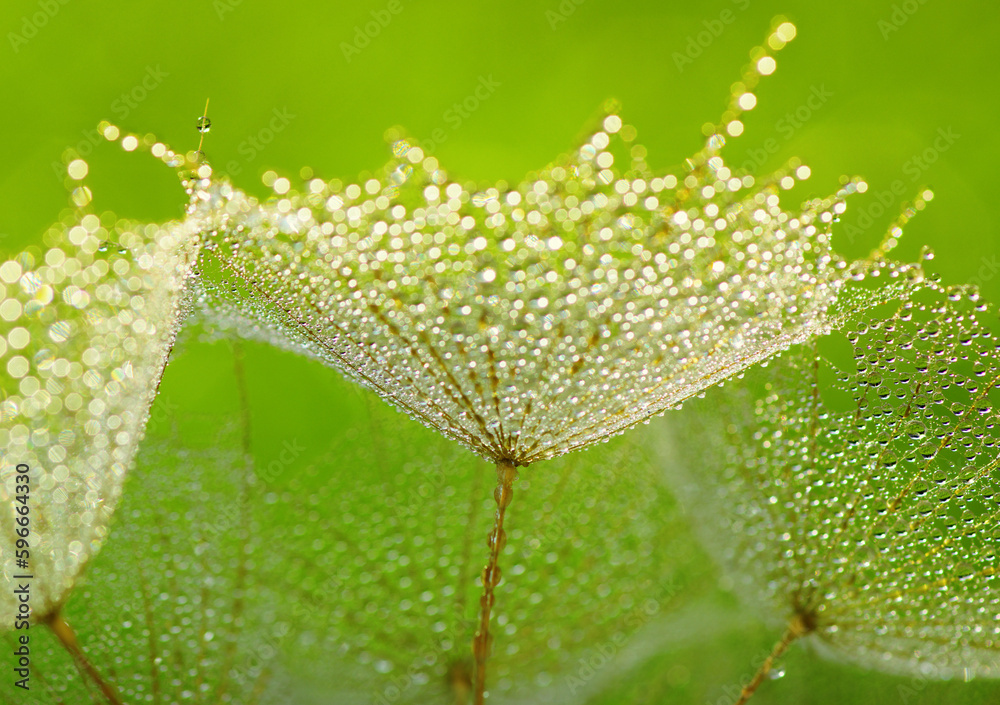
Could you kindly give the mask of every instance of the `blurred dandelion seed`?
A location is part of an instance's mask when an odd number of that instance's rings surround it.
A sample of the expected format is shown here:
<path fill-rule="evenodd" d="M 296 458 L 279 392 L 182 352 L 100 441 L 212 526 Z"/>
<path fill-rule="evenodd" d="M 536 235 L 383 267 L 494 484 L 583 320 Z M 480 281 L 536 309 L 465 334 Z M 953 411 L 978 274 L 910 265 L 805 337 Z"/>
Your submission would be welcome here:
<path fill-rule="evenodd" d="M 52 247 L 36 258 L 29 250 L 0 265 L 0 382 L 3 394 L 0 410 L 0 455 L 4 461 L 0 481 L 0 501 L 5 517 L 0 534 L 0 550 L 5 586 L 0 597 L 0 622 L 12 625 L 18 606 L 9 584 L 15 573 L 15 548 L 22 548 L 15 533 L 15 464 L 30 466 L 30 564 L 34 579 L 31 591 L 33 620 L 62 625 L 58 612 L 80 572 L 103 542 L 127 472 L 135 455 L 167 358 L 185 310 L 187 288 L 199 245 L 194 221 L 163 226 L 138 224 L 123 220 L 110 224 L 80 207 L 71 222 L 54 226 L 48 234 Z M 69 167 L 81 181 L 89 170 L 76 159 Z"/>
<path fill-rule="evenodd" d="M 997 439 L 1000 338 L 987 320 L 995 316 L 972 290 L 942 288 L 930 283 L 893 304 L 889 312 L 853 321 L 844 334 L 853 351 L 853 368 L 846 373 L 806 348 L 752 377 L 766 383 L 756 401 L 745 389 L 728 392 L 711 411 L 700 407 L 677 423 L 705 439 L 697 454 L 679 444 L 670 451 L 671 468 L 678 454 L 688 457 L 693 471 L 679 484 L 692 504 L 721 519 L 728 531 L 706 538 L 746 598 L 767 614 L 792 620 L 774 653 L 777 658 L 793 640 L 805 638 L 828 657 L 887 672 L 934 678 L 1000 677 L 1000 587 L 997 576 L 997 520 L 1000 515 L 1000 446 Z M 743 693 L 741 704 L 752 694 L 772 664 L 770 659 Z M 837 376 L 830 390 L 819 380 Z"/>

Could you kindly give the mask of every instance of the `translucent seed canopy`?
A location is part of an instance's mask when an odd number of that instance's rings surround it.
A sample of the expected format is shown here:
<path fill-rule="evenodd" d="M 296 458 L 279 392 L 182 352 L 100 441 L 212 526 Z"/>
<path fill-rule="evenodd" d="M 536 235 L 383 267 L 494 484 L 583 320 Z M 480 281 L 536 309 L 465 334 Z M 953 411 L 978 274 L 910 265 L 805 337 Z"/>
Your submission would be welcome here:
<path fill-rule="evenodd" d="M 240 431 L 229 418 L 194 412 L 207 436 L 204 447 L 147 439 L 138 453 L 112 534 L 64 610 L 90 660 L 114 681 L 125 702 L 144 702 L 158 692 L 163 702 L 182 702 L 198 682 L 210 702 L 262 703 L 341 702 L 453 705 L 462 680 L 471 677 L 471 640 L 477 624 L 483 542 L 495 508 L 480 465 L 464 449 L 401 419 L 366 395 L 328 449 L 313 463 L 276 475 L 262 463 L 248 470 Z M 498 702 L 571 704 L 600 691 L 601 680 L 625 668 L 622 657 L 607 665 L 599 678 L 579 680 L 580 658 L 591 659 L 597 644 L 650 650 L 680 637 L 669 625 L 692 597 L 700 596 L 705 558 L 639 447 L 620 442 L 595 448 L 595 473 L 572 472 L 577 461 L 553 462 L 551 470 L 566 477 L 564 483 L 525 480 L 518 490 L 532 508 L 512 523 L 497 604 L 498 644 L 491 664 L 496 675 L 490 697 Z M 32 658 L 50 681 L 65 672 L 65 702 L 87 702 L 86 690 L 68 655 L 60 650 Z M 651 644 L 637 643 L 641 626 L 656 630 Z M 151 655 L 148 635 L 170 634 Z M 179 661 L 187 665 L 183 674 L 167 678 Z M 650 571 L 634 570 L 641 560 L 652 561 Z M 614 486 L 614 497 L 602 498 L 601 491 Z M 702 614 L 696 636 L 708 629 Z M 414 446 L 427 451 L 414 458 Z"/>
<path fill-rule="evenodd" d="M 698 456 L 676 442 L 669 452 L 669 466 L 689 469 L 679 487 L 705 521 L 705 536 L 742 593 L 780 624 L 795 614 L 807 614 L 817 627 L 810 639 L 826 655 L 874 669 L 933 678 L 1000 677 L 1000 579 L 998 575 L 1000 488 L 997 400 L 1000 371 L 995 313 L 979 303 L 977 294 L 927 287 L 888 310 L 856 320 L 834 344 L 844 347 L 840 368 L 804 348 L 753 378 L 759 394 L 727 390 L 680 419 L 679 434 L 701 433 Z"/>
<path fill-rule="evenodd" d="M 31 606 L 35 619 L 49 614 L 61 604 L 83 566 L 100 546 L 145 425 L 147 415 L 181 317 L 188 276 L 196 257 L 197 241 L 188 225 L 148 226 L 119 221 L 110 225 L 92 214 L 81 215 L 68 225 L 58 225 L 48 234 L 53 246 L 38 257 L 29 251 L 0 264 L 0 488 L 0 559 L 5 587 L 0 593 L 0 623 L 11 629 L 18 604 L 11 585 L 12 575 L 32 573 Z M 16 564 L 18 493 L 17 475 L 27 466 L 30 521 L 28 571 Z"/>
<path fill-rule="evenodd" d="M 515 185 L 500 183 L 483 188 L 451 180 L 435 159 L 403 138 L 393 142 L 394 159 L 381 176 L 349 184 L 312 179 L 297 190 L 285 177 L 268 180 L 276 195 L 263 204 L 228 186 L 213 220 L 220 226 L 205 235 L 203 304 L 217 321 L 312 354 L 369 387 L 411 415 L 490 460 L 507 459 L 523 465 L 588 446 L 649 418 L 791 345 L 827 329 L 825 314 L 848 275 L 846 266 L 829 248 L 829 230 L 857 183 L 849 181 L 834 197 L 808 202 L 795 212 L 784 209 L 778 194 L 808 172 L 794 164 L 790 170 L 759 181 L 731 170 L 717 153 L 724 141 L 717 135 L 677 173 L 655 173 L 644 164 L 645 149 L 632 143 L 635 131 L 612 113 L 577 151 Z"/>

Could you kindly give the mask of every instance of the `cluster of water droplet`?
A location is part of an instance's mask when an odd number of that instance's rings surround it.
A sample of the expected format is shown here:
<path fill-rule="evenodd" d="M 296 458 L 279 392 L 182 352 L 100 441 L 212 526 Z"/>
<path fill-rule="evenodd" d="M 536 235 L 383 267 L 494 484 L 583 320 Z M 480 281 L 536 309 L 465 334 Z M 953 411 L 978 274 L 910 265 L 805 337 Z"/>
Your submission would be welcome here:
<path fill-rule="evenodd" d="M 527 464 L 592 444 L 665 410 L 789 346 L 827 329 L 825 314 L 847 276 L 847 266 L 829 249 L 830 226 L 844 209 L 843 198 L 865 185 L 849 181 L 834 196 L 806 203 L 795 213 L 782 208 L 780 193 L 810 173 L 796 161 L 785 171 L 760 180 L 731 170 L 719 155 L 726 134 L 739 134 L 739 113 L 754 106 L 753 83 L 774 68 L 774 59 L 761 48 L 734 94 L 733 103 L 705 148 L 676 173 L 655 173 L 645 165 L 645 149 L 634 143 L 635 131 L 612 113 L 575 153 L 517 184 L 482 188 L 450 179 L 437 160 L 406 139 L 397 139 L 383 177 L 350 184 L 311 178 L 297 191 L 288 179 L 269 175 L 275 197 L 262 204 L 231 188 L 217 206 L 217 230 L 206 233 L 204 307 L 235 327 L 247 326 L 334 365 L 418 419 L 487 458 Z M 780 48 L 795 32 L 783 23 L 772 37 L 771 48 Z"/>
<path fill-rule="evenodd" d="M 727 136 L 739 136 L 758 79 L 776 69 L 772 53 L 794 37 L 794 26 L 782 22 L 753 59 L 704 148 L 673 173 L 652 172 L 630 126 L 611 111 L 579 149 L 521 182 L 480 187 L 455 181 L 417 145 L 394 134 L 392 161 L 380 177 L 349 184 L 310 178 L 299 188 L 269 172 L 274 197 L 260 203 L 216 176 L 200 149 L 186 156 L 105 123 L 99 129 L 128 152 L 143 148 L 182 173 L 191 200 L 183 223 L 140 226 L 81 212 L 38 260 L 29 252 L 0 265 L 0 444 L 5 462 L 0 501 L 11 500 L 14 462 L 32 467 L 37 616 L 61 606 L 80 569 L 104 538 L 178 324 L 195 258 L 202 314 L 217 324 L 316 356 L 454 441 L 491 460 L 527 466 L 606 439 L 880 303 L 906 298 L 894 315 L 853 327 L 856 371 L 840 380 L 851 408 L 830 407 L 817 379 L 827 363 L 789 363 L 754 409 L 694 448 L 718 488 L 707 504 L 736 531 L 721 550 L 724 560 L 767 605 L 804 616 L 836 654 L 889 670 L 995 674 L 997 642 L 995 422 L 996 338 L 980 325 L 981 306 L 950 293 L 947 301 L 910 298 L 922 272 L 881 260 L 926 194 L 899 220 L 871 261 L 851 268 L 830 250 L 830 229 L 863 181 L 846 181 L 836 194 L 788 211 L 779 196 L 810 173 L 800 162 L 764 179 L 735 172 L 719 156 Z M 476 576 L 492 504 L 479 472 L 422 443 L 422 457 L 393 433 L 332 451 L 326 465 L 267 492 L 250 475 L 247 457 L 208 453 L 204 474 L 188 485 L 151 477 L 122 536 L 123 564 L 106 568 L 79 598 L 109 626 L 88 636 L 87 651 L 116 666 L 118 688 L 129 699 L 283 701 L 292 687 L 397 701 L 453 700 L 471 687 L 470 643 L 478 620 Z M 633 488 L 603 491 L 631 460 L 617 457 L 592 474 L 565 472 L 558 483 L 522 482 L 517 491 L 537 509 L 510 517 L 502 571 L 518 582 L 498 584 L 490 690 L 521 701 L 552 700 L 593 644 L 622 644 L 651 600 L 661 610 L 672 571 L 691 557 L 670 514 L 656 512 L 659 490 L 645 477 Z M 156 514 L 168 488 L 200 497 L 197 510 Z M 77 207 L 90 205 L 86 162 L 67 165 Z M 13 532 L 0 533 L 5 577 L 13 574 Z M 886 272 L 892 282 L 873 289 L 848 285 Z M 715 410 L 690 436 L 703 438 L 719 422 Z M 640 578 L 624 571 L 638 563 L 660 569 Z M 122 590 L 112 600 L 95 588 L 101 580 Z M 0 600 L 0 619 L 15 607 L 8 590 Z M 157 467 L 192 459 L 159 453 Z M 366 473 L 328 473 L 348 462 Z M 281 543 L 281 562 L 259 547 Z M 155 549 L 136 552 L 155 530 Z M 234 514 L 219 514 L 235 492 Z M 302 521 L 285 521 L 293 504 Z M 179 527 L 201 526 L 200 538 Z"/>
<path fill-rule="evenodd" d="M 290 498 L 321 479 L 321 490 L 313 496 L 317 526 L 298 538 L 292 530 L 284 542 L 298 558 L 294 565 L 274 566 L 302 587 L 304 601 L 322 606 L 332 590 L 338 594 L 329 617 L 309 625 L 308 636 L 288 645 L 290 661 L 308 665 L 309 681 L 340 688 L 353 681 L 394 702 L 453 702 L 463 682 L 470 689 L 473 675 L 472 640 L 479 622 L 480 573 L 495 504 L 489 496 L 488 473 L 480 466 L 462 461 L 464 450 L 425 440 L 430 452 L 414 458 L 405 439 L 385 435 L 332 454 L 330 462 L 369 468 L 371 477 L 360 479 L 349 473 L 330 473 L 328 464 L 319 463 L 308 476 L 292 483 Z M 506 527 L 508 539 L 501 561 L 504 579 L 497 588 L 493 617 L 494 644 L 489 666 L 491 696 L 517 702 L 574 701 L 565 683 L 599 644 L 621 650 L 641 625 L 668 614 L 682 598 L 684 585 L 670 578 L 690 568 L 694 553 L 678 516 L 651 474 L 627 470 L 637 463 L 638 450 L 619 446 L 598 452 L 594 473 L 574 473 L 570 464 L 551 468 L 562 475 L 561 482 L 522 482 L 517 490 L 524 513 L 512 513 Z M 334 578 L 335 589 L 316 574 L 319 567 Z M 649 562 L 654 571 L 633 571 L 628 566 Z M 316 534 L 323 537 L 319 560 L 314 559 Z M 318 653 L 336 654 L 336 658 L 318 658 Z M 597 489 L 615 487 L 613 495 Z"/>
<path fill-rule="evenodd" d="M 732 530 L 710 540 L 746 596 L 779 620 L 801 613 L 814 620 L 817 643 L 835 657 L 883 670 L 936 678 L 1000 676 L 1000 583 L 997 574 L 1000 504 L 1000 447 L 997 434 L 1000 338 L 989 322 L 994 316 L 974 293 L 928 285 L 888 307 L 855 319 L 843 334 L 854 353 L 846 373 L 806 350 L 756 378 L 768 382 L 758 395 L 736 391 L 719 406 L 687 418 L 706 438 L 697 456 L 687 452 L 698 468 L 686 484 L 689 495 Z"/>
<path fill-rule="evenodd" d="M 5 581 L 22 572 L 15 567 L 15 476 L 20 463 L 30 466 L 30 568 L 35 577 L 31 595 L 34 616 L 43 616 L 60 604 L 82 566 L 99 547 L 145 425 L 145 420 L 180 320 L 187 277 L 196 257 L 198 243 L 190 228 L 135 224 L 78 210 L 65 224 L 55 225 L 45 238 L 52 246 L 40 254 L 31 249 L 0 265 L 0 457 L 2 461 L 0 547 Z M 0 594 L 0 621 L 10 625 L 16 605 L 11 589 Z M 81 180 L 87 173 L 87 164 L 77 159 L 69 165 L 70 179 Z M 89 202 L 90 191 L 76 185 L 73 200 Z"/>
<path fill-rule="evenodd" d="M 241 451 L 242 430 L 211 416 L 197 417 L 209 447 L 193 446 L 177 436 L 142 446 L 108 542 L 63 610 L 91 663 L 116 688 L 123 701 L 282 703 L 334 698 L 337 702 L 454 703 L 471 682 L 471 639 L 478 621 L 478 576 L 492 508 L 482 464 L 469 462 L 467 451 L 415 426 L 401 433 L 392 411 L 370 399 L 369 419 L 361 407 L 358 420 L 338 430 L 334 444 L 306 466 L 275 474 L 262 463 L 253 469 Z M 636 447 L 618 443 L 593 450 L 594 473 L 573 472 L 576 463 L 553 462 L 559 482 L 524 482 L 518 493 L 533 509 L 512 516 L 503 566 L 516 585 L 500 583 L 495 616 L 498 643 L 491 663 L 492 697 L 517 702 L 575 702 L 601 685 L 590 663 L 608 677 L 621 669 L 614 659 L 642 627 L 666 617 L 692 593 L 705 561 L 684 530 L 683 519 Z M 40 641 L 33 664 L 49 684 L 32 703 L 86 698 L 86 679 L 75 674 L 70 657 L 56 644 L 46 650 Z"/>
<path fill-rule="evenodd" d="M 260 655 L 273 652 L 265 609 L 271 603 L 255 598 L 266 587 L 258 585 L 250 567 L 261 553 L 261 529 L 248 500 L 254 477 L 246 472 L 246 461 L 240 448 L 240 430 L 230 423 L 218 432 L 210 449 L 190 447 L 174 435 L 169 442 L 144 443 L 136 458 L 106 546 L 91 563 L 62 611 L 93 669 L 123 702 L 186 702 L 253 703 L 268 680 L 260 667 Z M 39 683 L 25 702 L 86 702 L 95 685 L 87 673 L 78 671 L 69 655 L 44 632 L 39 632 L 32 665 Z M 210 428 L 218 419 L 201 417 L 198 422 Z"/>

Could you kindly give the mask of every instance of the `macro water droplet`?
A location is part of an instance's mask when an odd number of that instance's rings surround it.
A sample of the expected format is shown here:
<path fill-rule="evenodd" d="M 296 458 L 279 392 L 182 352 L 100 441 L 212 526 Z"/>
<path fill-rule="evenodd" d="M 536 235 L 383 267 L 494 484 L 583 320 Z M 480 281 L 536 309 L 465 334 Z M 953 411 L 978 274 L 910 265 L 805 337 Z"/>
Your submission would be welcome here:
<path fill-rule="evenodd" d="M 753 387 L 720 389 L 689 417 L 675 420 L 681 439 L 699 434 L 701 448 L 673 445 L 669 466 L 676 465 L 683 500 L 700 516 L 714 518 L 704 530 L 705 542 L 719 557 L 730 575 L 746 581 L 753 601 L 780 615 L 791 601 L 802 614 L 819 615 L 798 629 L 814 630 L 832 655 L 860 666 L 900 674 L 918 675 L 931 669 L 937 678 L 1000 676 L 994 639 L 997 598 L 995 536 L 988 531 L 995 523 L 1000 480 L 995 471 L 1000 458 L 992 421 L 980 417 L 975 411 L 1000 384 L 1000 368 L 994 355 L 1000 342 L 991 311 L 968 299 L 961 289 L 943 287 L 929 279 L 905 284 L 886 300 L 878 316 L 861 306 L 850 318 L 845 339 L 853 349 L 854 368 L 836 384 L 851 397 L 849 408 L 825 406 L 823 376 L 837 367 L 805 345 L 768 367 L 749 374 Z M 978 360 L 990 370 L 984 374 L 968 360 Z M 677 454 L 690 459 L 678 464 Z"/>
<path fill-rule="evenodd" d="M 398 140 L 393 143 L 392 148 L 393 155 L 397 157 L 401 157 L 405 156 L 411 147 L 410 143 L 406 140 Z"/>
<path fill-rule="evenodd" d="M 81 186 L 74 189 L 71 194 L 71 200 L 76 206 L 81 207 L 88 205 L 92 199 L 92 193 L 89 187 Z"/>

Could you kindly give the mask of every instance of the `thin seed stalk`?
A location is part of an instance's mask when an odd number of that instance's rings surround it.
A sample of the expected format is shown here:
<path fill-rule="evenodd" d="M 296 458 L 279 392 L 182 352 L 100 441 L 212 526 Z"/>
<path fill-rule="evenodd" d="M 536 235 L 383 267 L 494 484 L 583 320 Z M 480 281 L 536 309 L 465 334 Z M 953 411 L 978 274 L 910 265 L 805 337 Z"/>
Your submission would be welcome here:
<path fill-rule="evenodd" d="M 76 635 L 73 629 L 62 617 L 57 610 L 43 620 L 57 638 L 63 647 L 69 652 L 79 669 L 88 676 L 100 690 L 102 694 L 110 705 L 124 705 L 113 685 L 104 680 L 94 665 L 90 663 L 77 641 Z"/>
<path fill-rule="evenodd" d="M 494 590 L 501 578 L 499 563 L 500 555 L 506 543 L 506 535 L 503 528 L 505 514 L 513 496 L 513 484 L 518 476 L 514 463 L 508 460 L 501 460 L 496 463 L 497 473 L 497 486 L 493 494 L 497 505 L 494 527 L 488 537 L 488 546 L 490 550 L 489 560 L 481 575 L 484 591 L 480 603 L 480 623 L 473 641 L 473 653 L 476 665 L 475 682 L 475 705 L 483 705 L 485 700 L 486 684 L 486 664 L 492 649 L 493 638 L 489 630 L 491 610 L 495 601 Z"/>
<path fill-rule="evenodd" d="M 740 697 L 734 705 L 744 705 L 754 693 L 771 670 L 775 661 L 780 658 L 794 641 L 811 631 L 809 620 L 806 616 L 796 615 L 790 622 L 784 634 L 757 672 L 749 684 L 742 689 Z"/>

